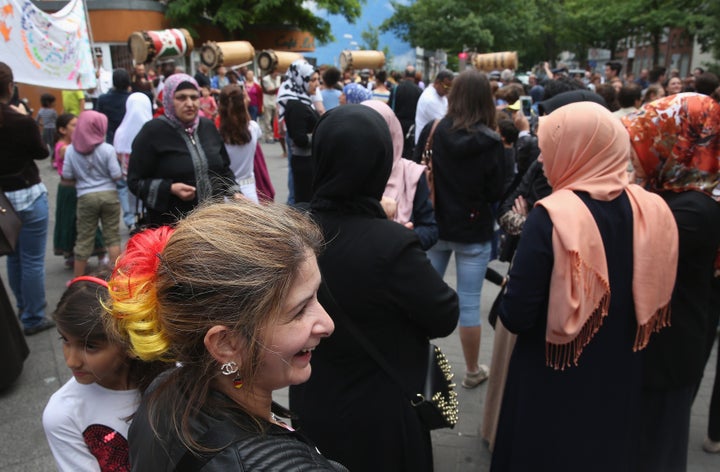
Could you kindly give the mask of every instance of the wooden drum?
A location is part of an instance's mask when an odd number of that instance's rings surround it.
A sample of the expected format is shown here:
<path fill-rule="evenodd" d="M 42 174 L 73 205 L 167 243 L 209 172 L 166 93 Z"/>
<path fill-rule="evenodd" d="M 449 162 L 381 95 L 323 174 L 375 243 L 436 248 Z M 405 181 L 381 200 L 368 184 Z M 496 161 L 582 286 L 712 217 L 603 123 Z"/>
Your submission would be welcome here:
<path fill-rule="evenodd" d="M 377 69 L 382 68 L 385 64 L 385 56 L 382 51 L 364 50 L 343 50 L 340 55 L 340 69 L 344 71 L 349 68 L 358 69 Z"/>
<path fill-rule="evenodd" d="M 507 51 L 505 52 L 500 52 L 484 54 L 479 54 L 475 55 L 473 62 L 476 68 L 480 70 L 488 71 L 504 69 L 509 69 L 513 70 L 517 69 L 518 63 L 518 59 L 517 52 L 513 51 Z"/>
<path fill-rule="evenodd" d="M 282 73 L 286 72 L 290 65 L 297 60 L 305 58 L 301 54 L 296 52 L 279 51 L 268 49 L 260 52 L 257 59 L 257 63 L 259 68 L 263 74 L 269 74 L 275 71 Z"/>
<path fill-rule="evenodd" d="M 201 49 L 200 56 L 202 63 L 212 69 L 214 69 L 222 65 L 227 66 L 233 66 L 253 61 L 255 54 L 254 48 L 250 42 L 244 41 L 218 42 L 209 41 L 204 43 Z"/>
<path fill-rule="evenodd" d="M 193 51 L 194 43 L 192 38 L 187 30 L 181 28 L 179 29 L 171 29 L 152 31 L 145 31 L 133 32 L 128 39 L 128 47 L 136 64 L 145 63 L 158 59 L 172 57 L 183 56 L 188 54 Z"/>

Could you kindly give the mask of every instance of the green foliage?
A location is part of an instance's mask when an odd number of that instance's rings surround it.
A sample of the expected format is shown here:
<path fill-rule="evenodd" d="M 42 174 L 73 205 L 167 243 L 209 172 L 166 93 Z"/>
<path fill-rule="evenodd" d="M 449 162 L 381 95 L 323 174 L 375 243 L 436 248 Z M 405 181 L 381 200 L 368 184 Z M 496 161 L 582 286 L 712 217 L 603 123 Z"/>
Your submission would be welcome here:
<path fill-rule="evenodd" d="M 192 30 L 193 26 L 204 20 L 224 30 L 228 36 L 241 32 L 248 26 L 260 24 L 276 24 L 294 26 L 311 33 L 319 43 L 326 43 L 334 40 L 329 22 L 317 16 L 300 1 L 295 0 L 169 0 L 167 14 L 176 26 L 186 27 Z M 362 0 L 315 0 L 314 5 L 330 13 L 343 16 L 351 24 L 360 16 Z"/>
<path fill-rule="evenodd" d="M 717 22 L 720 17 L 720 1 L 716 0 L 499 0 L 420 0 L 407 4 L 391 0 L 396 12 L 379 27 L 382 32 L 391 31 L 411 44 L 428 49 L 444 49 L 452 56 L 465 49 L 486 52 L 513 50 L 518 52 L 524 69 L 542 61 L 555 59 L 562 50 L 569 50 L 581 55 L 590 47 L 610 49 L 613 54 L 621 47 L 625 38 L 632 37 L 655 44 L 662 38 L 665 28 L 676 27 L 685 28 L 690 35 L 696 35 L 703 48 L 712 49 L 720 59 L 720 29 Z"/>
<path fill-rule="evenodd" d="M 360 49 L 367 50 L 380 50 L 379 41 L 379 28 L 368 24 L 367 28 L 361 32 L 361 37 L 364 43 L 360 45 Z"/>

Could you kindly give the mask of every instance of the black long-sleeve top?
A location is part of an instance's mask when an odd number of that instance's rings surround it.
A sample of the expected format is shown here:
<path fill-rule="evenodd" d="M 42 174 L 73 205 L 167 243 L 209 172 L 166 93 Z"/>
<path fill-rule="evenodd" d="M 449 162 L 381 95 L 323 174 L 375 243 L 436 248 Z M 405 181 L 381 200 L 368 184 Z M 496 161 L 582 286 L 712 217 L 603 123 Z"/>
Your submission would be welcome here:
<path fill-rule="evenodd" d="M 38 127 L 32 117 L 18 113 L 5 104 L 0 104 L 0 142 L 3 146 L 2 155 L 0 159 L 0 185 L 4 191 L 14 191 L 30 187 L 41 182 L 38 168 L 34 161 L 46 158 L 48 154 L 48 148 L 43 144 Z"/>
<path fill-rule="evenodd" d="M 438 223 L 440 240 L 468 243 L 484 242 L 491 239 L 494 224 L 490 205 L 502 198 L 505 173 L 504 149 L 499 135 L 485 126 L 479 125 L 471 132 L 451 129 L 452 121 L 447 116 L 438 123 L 433 140 L 433 155 L 432 159 L 435 197 L 435 216 Z M 423 129 L 416 147 L 416 151 L 424 148 L 432 123 L 431 122 Z"/>
<path fill-rule="evenodd" d="M 168 122 L 162 119 L 154 119 L 144 125 L 133 142 L 129 164 L 127 181 L 131 192 L 144 202 L 150 224 L 157 225 L 174 223 L 198 205 L 197 195 L 192 201 L 183 201 L 171 193 L 171 184 L 179 182 L 198 187 L 193 159 L 185 142 L 177 130 Z M 207 170 L 212 189 L 212 197 L 230 196 L 238 190 L 234 175 L 229 166 L 230 161 L 222 139 L 212 122 L 202 117 L 193 139 L 202 149 L 207 159 Z"/>

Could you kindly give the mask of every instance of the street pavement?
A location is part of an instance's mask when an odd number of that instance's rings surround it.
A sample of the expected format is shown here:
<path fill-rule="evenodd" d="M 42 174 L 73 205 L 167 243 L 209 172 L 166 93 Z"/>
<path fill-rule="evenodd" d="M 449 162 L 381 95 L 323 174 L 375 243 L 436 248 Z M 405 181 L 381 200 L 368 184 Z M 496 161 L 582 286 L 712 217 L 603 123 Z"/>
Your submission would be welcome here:
<path fill-rule="evenodd" d="M 0 471 L 17 472 L 26 471 L 41 472 L 57 470 L 43 432 L 41 422 L 42 412 L 51 394 L 70 378 L 70 372 L 65 365 L 57 332 L 50 330 L 28 338 L 31 353 L 25 364 L 23 373 L 14 385 L 0 395 Z M 453 365 L 460 403 L 460 421 L 453 430 L 446 429 L 432 432 L 436 472 L 477 472 L 489 470 L 490 453 L 478 434 L 486 391 L 486 383 L 473 390 L 466 390 L 459 386 L 463 373 L 463 359 L 457 332 L 437 342 Z M 716 344 L 692 411 L 688 472 L 720 472 L 720 454 L 711 455 L 703 452 L 701 445 L 706 433 L 708 412 L 717 352 Z M 47 160 L 39 162 L 43 179 L 50 192 L 51 218 L 46 259 L 46 296 L 50 314 L 56 305 L 72 273 L 63 267 L 63 258 L 52 255 L 52 236 L 56 189 L 59 177 Z M 285 202 L 287 194 L 287 160 L 283 158 L 279 144 L 264 144 L 263 147 L 272 181 L 277 193 L 276 202 Z M 481 362 L 489 364 L 492 351 L 493 331 L 488 327 L 482 332 Z M 483 321 L 499 289 L 494 284 L 485 283 L 482 294 Z M 451 262 L 445 279 L 451 286 L 455 286 L 454 266 Z M 287 390 L 277 392 L 275 400 L 287 406 Z M 507 265 L 494 261 L 490 265 L 504 274 Z M 4 263 L 0 273 L 10 294 Z M 91 269 L 95 262 L 94 258 L 90 263 Z"/>

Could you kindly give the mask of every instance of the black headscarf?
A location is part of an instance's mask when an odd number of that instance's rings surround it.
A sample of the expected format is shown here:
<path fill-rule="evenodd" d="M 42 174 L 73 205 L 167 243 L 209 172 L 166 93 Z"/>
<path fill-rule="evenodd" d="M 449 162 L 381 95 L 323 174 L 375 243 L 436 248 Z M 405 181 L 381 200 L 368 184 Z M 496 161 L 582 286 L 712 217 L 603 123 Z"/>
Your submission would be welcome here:
<path fill-rule="evenodd" d="M 573 90 L 571 91 L 563 92 L 547 100 L 543 101 L 538 104 L 538 111 L 541 116 L 550 114 L 555 110 L 561 107 L 572 103 L 589 101 L 597 103 L 607 108 L 607 104 L 603 97 L 598 94 L 588 90 Z"/>
<path fill-rule="evenodd" d="M 338 211 L 347 214 L 362 214 L 385 219 L 385 214 L 379 203 L 391 172 L 393 160 L 393 149 L 391 136 L 387 124 L 380 114 L 369 107 L 358 105 L 346 105 L 331 110 L 323 115 L 319 121 L 313 134 L 312 155 L 314 170 L 313 195 L 311 202 L 311 209 L 316 210 Z"/>

